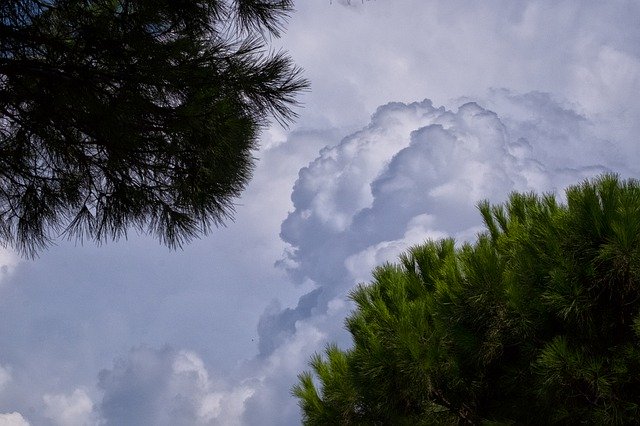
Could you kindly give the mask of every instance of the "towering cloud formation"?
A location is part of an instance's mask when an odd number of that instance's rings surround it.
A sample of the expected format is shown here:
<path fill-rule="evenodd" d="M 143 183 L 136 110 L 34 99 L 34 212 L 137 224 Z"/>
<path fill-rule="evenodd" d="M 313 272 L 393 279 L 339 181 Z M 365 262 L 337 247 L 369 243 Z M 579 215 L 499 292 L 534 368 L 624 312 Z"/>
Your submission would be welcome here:
<path fill-rule="evenodd" d="M 481 222 L 475 207 L 480 200 L 503 201 L 511 191 L 556 191 L 571 183 L 606 170 L 604 164 L 593 164 L 594 154 L 602 162 L 608 161 L 603 153 L 608 144 L 589 134 L 589 122 L 583 117 L 551 100 L 548 95 L 537 93 L 516 96 L 506 91 L 496 91 L 492 97 L 494 105 L 513 112 L 505 119 L 474 102 L 463 103 L 455 110 L 436 107 L 428 100 L 409 104 L 393 103 L 380 107 L 367 127 L 347 137 L 335 146 L 324 148 L 317 159 L 301 170 L 292 195 L 295 209 L 282 224 L 281 237 L 291 246 L 283 263 L 297 282 L 312 281 L 317 288 L 301 298 L 296 309 L 268 310 L 263 316 L 259 326 L 262 354 L 267 355 L 294 330 L 295 322 L 324 312 L 329 301 L 344 296 L 357 280 L 368 279 L 372 266 L 393 259 L 410 244 L 418 243 L 427 238 L 440 238 L 447 235 L 465 239 L 473 238 Z"/>
<path fill-rule="evenodd" d="M 340 340 L 342 321 L 349 307 L 345 297 L 355 284 L 369 279 L 372 268 L 385 261 L 392 261 L 409 246 L 431 238 L 454 237 L 459 241 L 473 239 L 482 224 L 476 206 L 479 200 L 504 201 L 511 191 L 561 192 L 568 185 L 609 170 L 628 172 L 621 164 L 618 152 L 611 143 L 595 137 L 589 120 L 541 92 L 518 95 L 500 89 L 493 92 L 485 102 L 504 112 L 503 116 L 474 102 L 464 101 L 454 110 L 434 106 L 429 100 L 409 104 L 391 103 L 378 108 L 367 127 L 322 150 L 319 156 L 300 172 L 292 194 L 294 209 L 282 224 L 280 237 L 290 245 L 281 265 L 286 267 L 295 282 L 313 284 L 314 289 L 301 297 L 296 307 L 280 309 L 276 302 L 264 312 L 259 324 L 260 358 L 266 363 L 276 362 L 293 347 L 320 335 Z M 248 401 L 247 407 L 254 407 L 263 398 L 262 408 L 292 404 L 285 392 L 284 370 L 279 373 L 280 386 L 262 386 Z M 280 387 L 280 397 L 273 390 Z M 262 383 L 270 381 L 268 373 Z"/>

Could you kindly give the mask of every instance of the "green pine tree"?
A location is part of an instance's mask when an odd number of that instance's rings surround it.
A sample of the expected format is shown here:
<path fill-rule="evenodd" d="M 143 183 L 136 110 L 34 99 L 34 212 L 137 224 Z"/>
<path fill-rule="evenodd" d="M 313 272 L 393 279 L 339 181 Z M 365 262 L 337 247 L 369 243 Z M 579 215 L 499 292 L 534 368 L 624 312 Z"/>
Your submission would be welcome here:
<path fill-rule="evenodd" d="M 0 243 L 32 255 L 59 235 L 100 241 L 125 235 L 129 228 L 154 234 L 172 248 L 208 231 L 233 214 L 233 202 L 250 178 L 254 162 L 253 154 L 259 133 L 272 117 L 286 124 L 293 116 L 294 96 L 308 85 L 285 54 L 268 52 L 268 40 L 278 35 L 293 4 L 291 0 L 7 0 L 0 2 Z"/>
<path fill-rule="evenodd" d="M 409 250 L 397 264 L 387 264 L 375 269 L 373 283 L 360 286 L 351 294 L 357 308 L 346 321 L 355 345 L 346 351 L 330 345 L 324 356 L 316 355 L 311 362 L 313 372 L 302 373 L 293 391 L 299 399 L 305 424 L 385 424 L 402 425 L 455 424 L 635 424 L 640 417 L 640 183 L 636 180 L 622 181 L 610 174 L 568 189 L 566 206 L 558 203 L 551 195 L 513 194 L 505 205 L 479 204 L 486 228 L 475 243 L 456 248 L 452 240 L 432 241 Z"/>

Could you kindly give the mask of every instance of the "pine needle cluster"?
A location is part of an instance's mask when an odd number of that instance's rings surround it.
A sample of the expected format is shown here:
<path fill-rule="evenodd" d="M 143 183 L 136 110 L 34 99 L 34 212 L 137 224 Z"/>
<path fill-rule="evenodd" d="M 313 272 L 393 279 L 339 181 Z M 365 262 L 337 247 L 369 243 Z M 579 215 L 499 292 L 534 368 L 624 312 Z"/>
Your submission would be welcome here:
<path fill-rule="evenodd" d="M 272 117 L 285 124 L 294 117 L 295 94 L 308 87 L 299 70 L 284 53 L 268 51 L 269 38 L 278 36 L 294 3 L 289 0 L 8 0 L 0 2 L 0 242 L 32 256 L 59 236 L 100 241 L 122 237 L 132 228 L 155 235 L 165 244 L 174 248 L 232 217 L 234 202 L 251 176 L 258 133 Z"/>
<path fill-rule="evenodd" d="M 417 425 L 442 424 L 635 424 L 640 416 L 640 183 L 634 180 L 624 181 L 610 174 L 567 189 L 567 205 L 558 203 L 552 195 L 513 194 L 505 205 L 479 204 L 486 228 L 475 243 L 456 247 L 453 240 L 430 241 L 403 254 L 398 264 L 387 264 L 375 269 L 373 283 L 357 287 L 351 294 L 357 308 L 345 321 L 355 343 L 351 349 L 341 350 L 332 345 L 311 360 L 312 372 L 302 373 L 293 391 L 298 398 L 306 425 L 344 424 Z"/>

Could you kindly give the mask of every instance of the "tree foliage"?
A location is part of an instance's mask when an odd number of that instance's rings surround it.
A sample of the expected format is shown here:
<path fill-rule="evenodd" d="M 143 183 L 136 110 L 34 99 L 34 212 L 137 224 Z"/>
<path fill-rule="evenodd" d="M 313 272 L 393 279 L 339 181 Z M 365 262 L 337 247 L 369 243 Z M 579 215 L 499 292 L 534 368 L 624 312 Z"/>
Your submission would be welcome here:
<path fill-rule="evenodd" d="M 355 345 L 347 351 L 329 345 L 324 356 L 316 355 L 310 363 L 314 371 L 301 374 L 293 392 L 299 399 L 306 425 L 343 424 L 635 424 L 640 414 L 640 183 L 634 180 L 622 181 L 615 176 L 607 175 L 568 189 L 566 206 L 549 195 L 513 194 L 505 205 L 479 204 L 486 228 L 475 243 L 456 247 L 453 240 L 431 241 L 403 253 L 398 264 L 387 264 L 375 269 L 373 283 L 360 286 L 351 294 L 357 308 L 346 321 Z"/>
<path fill-rule="evenodd" d="M 131 227 L 154 234 L 171 248 L 210 230 L 232 214 L 234 201 L 249 180 L 254 162 L 252 154 L 260 130 L 272 116 L 284 124 L 293 118 L 294 95 L 307 86 L 298 69 L 283 52 L 267 52 L 267 41 L 278 34 L 293 5 L 291 0 L 4 0 L 0 4 L 0 242 L 32 255 L 59 235 L 102 240 L 123 236 Z"/>

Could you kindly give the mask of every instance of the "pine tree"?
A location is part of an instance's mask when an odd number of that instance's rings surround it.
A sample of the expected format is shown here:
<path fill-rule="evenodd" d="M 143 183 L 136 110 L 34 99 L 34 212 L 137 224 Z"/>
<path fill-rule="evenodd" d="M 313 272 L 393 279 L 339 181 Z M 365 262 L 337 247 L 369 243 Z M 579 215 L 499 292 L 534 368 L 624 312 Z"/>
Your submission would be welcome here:
<path fill-rule="evenodd" d="M 610 174 L 567 189 L 567 205 L 559 204 L 552 195 L 513 194 L 505 205 L 479 204 L 486 228 L 474 244 L 455 245 L 450 239 L 414 247 L 400 257 L 399 264 L 386 264 L 376 269 L 371 285 L 361 285 L 351 293 L 357 308 L 346 321 L 355 345 L 346 351 L 330 345 L 324 356 L 316 355 L 311 362 L 313 372 L 302 373 L 293 391 L 299 399 L 305 425 L 334 424 L 633 424 L 640 416 L 640 192 L 638 180 L 621 181 Z"/>
<path fill-rule="evenodd" d="M 0 242 L 32 255 L 59 235 L 100 241 L 123 236 L 132 228 L 155 234 L 162 242 L 173 248 L 215 227 L 233 215 L 233 201 L 249 181 L 254 163 L 253 153 L 260 131 L 272 117 L 284 124 L 293 118 L 294 95 L 308 85 L 285 53 L 267 52 L 269 38 L 278 35 L 293 5 L 291 0 L 46 0 L 7 0 L 0 3 Z"/>

